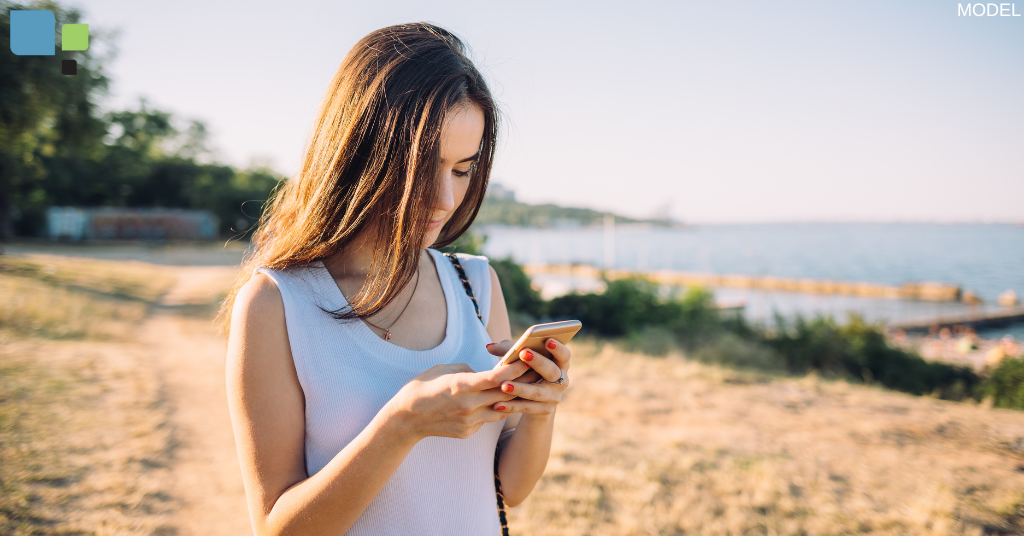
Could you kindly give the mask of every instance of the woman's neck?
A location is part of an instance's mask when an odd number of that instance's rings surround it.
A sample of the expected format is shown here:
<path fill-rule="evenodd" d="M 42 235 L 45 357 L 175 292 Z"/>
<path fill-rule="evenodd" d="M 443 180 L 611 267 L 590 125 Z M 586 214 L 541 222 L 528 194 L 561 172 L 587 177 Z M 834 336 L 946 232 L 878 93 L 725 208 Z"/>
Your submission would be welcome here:
<path fill-rule="evenodd" d="M 323 261 L 335 278 L 352 282 L 358 282 L 360 286 L 367 280 L 373 270 L 373 255 L 375 243 L 374 237 L 367 232 L 358 236 L 342 250 Z M 417 263 L 421 259 L 423 250 L 421 250 Z"/>
<path fill-rule="evenodd" d="M 325 264 L 339 277 L 347 279 L 354 279 L 365 280 L 371 271 L 373 260 L 373 250 L 374 242 L 373 237 L 367 236 L 366 232 L 357 237 L 342 250 L 325 260 Z"/>

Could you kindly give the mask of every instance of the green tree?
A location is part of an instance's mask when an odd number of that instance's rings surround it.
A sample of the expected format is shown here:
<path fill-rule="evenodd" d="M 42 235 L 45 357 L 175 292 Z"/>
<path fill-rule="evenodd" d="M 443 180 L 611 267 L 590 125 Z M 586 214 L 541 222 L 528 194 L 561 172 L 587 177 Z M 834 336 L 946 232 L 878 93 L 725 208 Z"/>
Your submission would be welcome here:
<path fill-rule="evenodd" d="M 15 233 L 15 218 L 19 213 L 29 216 L 26 225 L 31 225 L 32 215 L 39 216 L 49 203 L 48 191 L 59 185 L 70 183 L 102 156 L 102 140 L 106 126 L 97 116 L 97 101 L 108 90 L 109 80 L 102 70 L 103 57 L 97 54 L 95 44 L 104 42 L 105 34 L 91 31 L 89 51 L 61 51 L 58 43 L 55 57 L 15 56 L 10 49 L 10 11 L 21 9 L 45 9 L 54 13 L 58 30 L 63 24 L 80 22 L 81 13 L 73 8 L 65 8 L 54 2 L 46 1 L 25 5 L 0 1 L 0 239 L 9 238 Z M 63 76 L 60 71 L 61 59 L 76 59 L 79 73 L 75 76 Z"/>

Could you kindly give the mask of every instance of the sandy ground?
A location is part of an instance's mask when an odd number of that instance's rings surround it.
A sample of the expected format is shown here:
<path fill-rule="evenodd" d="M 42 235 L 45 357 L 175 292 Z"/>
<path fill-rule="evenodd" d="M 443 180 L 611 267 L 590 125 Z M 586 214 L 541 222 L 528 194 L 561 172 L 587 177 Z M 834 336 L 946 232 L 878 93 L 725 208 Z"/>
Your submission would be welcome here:
<path fill-rule="evenodd" d="M 194 318 L 177 314 L 178 308 L 206 305 L 217 298 L 237 271 L 234 267 L 205 266 L 201 267 L 175 267 L 179 281 L 161 300 L 165 306 L 146 322 L 140 332 L 140 339 L 151 351 L 163 381 L 176 435 L 172 494 L 182 500 L 175 522 L 180 534 L 209 535 L 234 535 L 251 533 L 247 509 L 227 404 L 225 385 L 225 344 L 209 318 Z"/>

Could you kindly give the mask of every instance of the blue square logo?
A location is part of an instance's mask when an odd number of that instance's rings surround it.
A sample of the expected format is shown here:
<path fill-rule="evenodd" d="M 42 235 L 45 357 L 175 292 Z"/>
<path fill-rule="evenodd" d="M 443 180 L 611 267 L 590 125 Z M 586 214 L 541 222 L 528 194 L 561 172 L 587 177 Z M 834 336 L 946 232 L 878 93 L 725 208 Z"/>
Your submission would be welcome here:
<path fill-rule="evenodd" d="M 56 31 L 55 15 L 50 11 L 46 10 L 10 10 L 11 37 L 10 42 L 11 51 L 16 55 L 55 55 Z"/>

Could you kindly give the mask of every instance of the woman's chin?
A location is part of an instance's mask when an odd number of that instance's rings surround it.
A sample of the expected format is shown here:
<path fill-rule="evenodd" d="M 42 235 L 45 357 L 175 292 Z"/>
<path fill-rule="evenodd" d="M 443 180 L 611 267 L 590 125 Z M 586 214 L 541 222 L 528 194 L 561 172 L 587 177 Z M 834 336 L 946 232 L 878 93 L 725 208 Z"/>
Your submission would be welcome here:
<path fill-rule="evenodd" d="M 424 237 L 424 243 L 423 248 L 428 248 L 436 242 L 440 234 L 440 229 L 435 229 L 437 230 L 428 231 Z"/>

